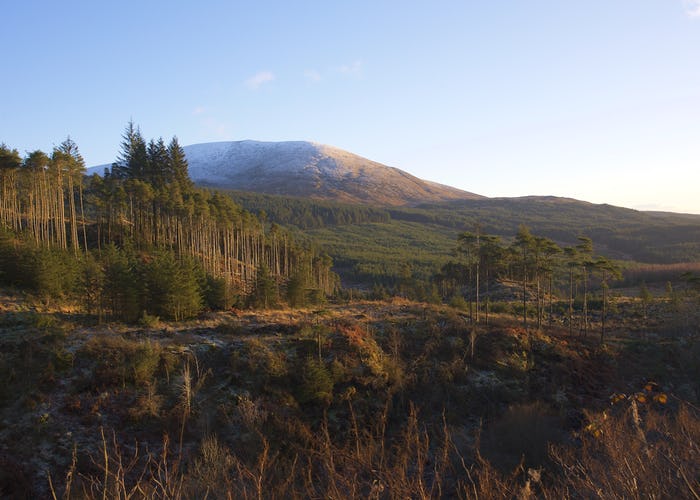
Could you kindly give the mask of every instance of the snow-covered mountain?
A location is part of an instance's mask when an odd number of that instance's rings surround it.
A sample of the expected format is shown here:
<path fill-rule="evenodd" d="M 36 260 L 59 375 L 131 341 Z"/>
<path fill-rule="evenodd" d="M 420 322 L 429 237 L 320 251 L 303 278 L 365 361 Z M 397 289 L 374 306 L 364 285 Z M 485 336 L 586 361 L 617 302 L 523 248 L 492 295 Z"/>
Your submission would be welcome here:
<path fill-rule="evenodd" d="M 387 205 L 407 205 L 424 202 L 480 198 L 480 196 L 454 188 L 419 179 L 399 169 L 387 166 L 334 147 L 303 141 L 277 142 L 247 141 L 204 143 L 184 147 L 189 166 L 190 177 L 198 185 L 207 187 L 326 199 L 348 202 Z M 99 173 L 104 167 L 95 167 Z"/>

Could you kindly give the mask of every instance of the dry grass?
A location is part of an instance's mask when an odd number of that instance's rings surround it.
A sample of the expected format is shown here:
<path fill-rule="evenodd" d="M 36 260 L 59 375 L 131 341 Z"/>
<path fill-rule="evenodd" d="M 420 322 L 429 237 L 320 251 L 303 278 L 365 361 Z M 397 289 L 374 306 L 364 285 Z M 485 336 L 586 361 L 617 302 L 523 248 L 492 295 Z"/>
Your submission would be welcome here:
<path fill-rule="evenodd" d="M 42 470 L 52 470 L 51 492 L 55 498 L 551 498 L 590 497 L 640 497 L 671 492 L 681 499 L 697 493 L 698 415 L 690 406 L 669 403 L 667 408 L 636 403 L 636 418 L 629 399 L 602 414 L 599 410 L 625 373 L 625 384 L 642 375 L 625 367 L 628 362 L 649 370 L 652 353 L 614 343 L 604 350 L 595 342 L 566 335 L 566 328 L 526 333 L 509 316 L 492 316 L 489 327 L 479 325 L 475 331 L 452 309 L 398 300 L 380 303 L 360 302 L 341 307 L 329 305 L 325 310 L 245 312 L 208 315 L 204 320 L 152 330 L 123 327 L 69 337 L 66 344 L 76 346 L 74 363 L 59 372 L 61 384 L 44 384 L 33 394 L 39 405 L 2 445 L 23 453 L 16 436 L 25 432 L 33 442 L 24 449 L 51 449 L 61 460 L 49 458 Z M 675 388 L 686 382 L 678 368 L 693 357 L 687 341 L 678 347 L 689 354 L 673 366 Z M 665 344 L 657 355 L 660 374 L 673 351 Z M 12 357 L 0 353 L 9 368 L 33 352 Z M 38 415 L 45 413 L 50 419 L 32 434 Z M 27 465 L 25 477 L 44 482 Z M 591 422 L 594 431 L 571 434 Z M 24 453 L 17 463 L 30 464 L 33 458 Z M 79 443 L 73 462 L 70 455 L 74 442 Z"/>
<path fill-rule="evenodd" d="M 673 414 L 668 410 L 641 407 L 633 398 L 611 415 L 605 413 L 589 415 L 589 425 L 581 437 L 581 445 L 576 447 L 557 447 L 552 449 L 552 455 L 561 468 L 560 489 L 565 492 L 587 498 L 700 498 L 700 420 L 697 410 L 682 402 Z"/>

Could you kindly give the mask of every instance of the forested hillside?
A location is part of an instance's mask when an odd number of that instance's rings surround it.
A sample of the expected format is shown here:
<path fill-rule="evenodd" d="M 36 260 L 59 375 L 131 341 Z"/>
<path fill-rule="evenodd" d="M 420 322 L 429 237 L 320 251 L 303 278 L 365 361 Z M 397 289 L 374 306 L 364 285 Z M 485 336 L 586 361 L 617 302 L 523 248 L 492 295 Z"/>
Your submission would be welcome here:
<path fill-rule="evenodd" d="M 379 207 L 354 204 L 345 204 L 337 202 L 287 196 L 268 195 L 246 191 L 221 191 L 231 197 L 234 201 L 252 212 L 278 224 L 297 227 L 301 229 L 310 229 L 326 227 L 381 222 L 389 222 L 391 218 L 389 210 Z"/>
<path fill-rule="evenodd" d="M 684 270 L 696 269 L 695 263 L 700 261 L 700 216 L 659 212 L 646 212 L 555 197 L 496 198 L 421 205 L 414 207 L 371 207 L 305 199 L 238 192 L 226 192 L 247 209 L 285 227 L 304 229 L 302 237 L 311 238 L 333 258 L 336 270 L 347 282 L 370 287 L 376 283 L 392 286 L 405 279 L 407 273 L 418 281 L 425 281 L 455 256 L 457 235 L 464 231 L 474 231 L 477 226 L 483 233 L 500 237 L 506 243 L 510 243 L 521 225 L 526 225 L 534 234 L 551 239 L 561 247 L 578 245 L 580 236 L 590 237 L 595 243 L 596 251 L 621 262 L 636 276 L 645 269 L 647 279 L 676 280 Z"/>
<path fill-rule="evenodd" d="M 103 176 L 84 177 L 84 162 L 75 143 L 69 138 L 49 154 L 35 150 L 22 159 L 17 151 L 4 145 L 0 146 L 0 281 L 29 289 L 48 298 L 80 296 L 86 307 L 102 314 L 133 320 L 145 314 L 156 314 L 175 319 L 192 316 L 204 307 L 227 307 L 234 303 L 253 303 L 268 305 L 278 301 L 282 292 L 293 293 L 296 301 L 319 300 L 337 287 L 337 279 L 330 270 L 331 261 L 327 256 L 302 248 L 276 226 L 270 227 L 232 201 L 230 197 L 193 187 L 188 175 L 188 166 L 182 149 L 175 138 L 167 145 L 162 139 L 146 141 L 131 122 L 124 133 L 120 156 Z"/>

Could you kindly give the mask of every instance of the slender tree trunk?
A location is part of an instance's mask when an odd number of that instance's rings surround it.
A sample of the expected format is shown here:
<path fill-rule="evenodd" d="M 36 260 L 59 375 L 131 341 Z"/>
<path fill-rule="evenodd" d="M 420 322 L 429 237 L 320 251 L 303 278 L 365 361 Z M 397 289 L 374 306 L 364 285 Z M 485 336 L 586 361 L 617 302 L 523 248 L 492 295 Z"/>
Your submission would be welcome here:
<path fill-rule="evenodd" d="M 68 171 L 68 190 L 69 202 L 70 220 L 71 230 L 70 230 L 73 250 L 75 255 L 77 256 L 79 249 L 77 222 L 77 213 L 76 209 L 74 187 L 72 174 Z"/>
<path fill-rule="evenodd" d="M 569 308 L 568 315 L 569 331 L 569 335 L 572 336 L 573 334 L 573 299 L 574 293 L 573 295 L 574 286 L 573 267 L 570 267 L 570 277 L 569 300 Z"/>
<path fill-rule="evenodd" d="M 470 323 L 473 324 L 474 322 L 474 311 L 473 302 L 472 285 L 473 279 L 471 262 L 469 262 L 470 259 L 468 258 L 468 274 L 469 278 L 467 291 L 468 290 L 469 313 Z"/>
<path fill-rule="evenodd" d="M 480 262 L 481 258 L 480 239 L 480 229 L 481 228 L 477 227 L 476 238 L 476 246 L 477 250 L 476 261 L 476 283 L 475 281 L 476 288 L 475 292 L 476 300 L 476 315 L 475 317 L 476 323 L 479 323 L 480 315 Z"/>
<path fill-rule="evenodd" d="M 550 329 L 553 325 L 553 272 L 550 272 L 549 277 L 549 316 L 548 320 Z"/>
<path fill-rule="evenodd" d="M 527 281 L 527 273 L 525 269 L 523 273 L 522 290 L 523 314 L 523 327 L 527 332 L 527 287 L 526 289 Z"/>
<path fill-rule="evenodd" d="M 587 270 L 584 266 L 583 271 L 583 282 L 584 286 L 583 303 L 583 312 L 582 327 L 584 336 L 587 335 L 588 327 L 588 315 L 587 294 L 588 278 L 587 274 Z"/>
<path fill-rule="evenodd" d="M 603 344 L 605 337 L 606 318 L 607 308 L 607 291 L 608 287 L 606 282 L 607 278 L 605 271 L 603 271 L 603 279 L 602 283 L 603 293 L 602 316 L 601 321 L 601 334 L 600 343 Z"/>
<path fill-rule="evenodd" d="M 489 324 L 490 296 L 490 282 L 489 269 L 487 266 L 486 271 L 486 291 L 485 314 L 485 323 L 487 327 Z"/>
<path fill-rule="evenodd" d="M 538 275 L 536 280 L 537 286 L 537 328 L 539 331 L 542 327 L 542 313 L 543 315 L 542 306 L 542 296 L 540 284 L 540 278 Z"/>

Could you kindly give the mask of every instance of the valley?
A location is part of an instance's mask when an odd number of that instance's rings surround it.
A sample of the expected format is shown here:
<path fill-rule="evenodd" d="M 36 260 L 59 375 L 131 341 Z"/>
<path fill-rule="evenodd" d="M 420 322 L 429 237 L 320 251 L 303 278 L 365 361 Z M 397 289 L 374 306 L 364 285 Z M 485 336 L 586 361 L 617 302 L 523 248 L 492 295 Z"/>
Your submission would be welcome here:
<path fill-rule="evenodd" d="M 245 208 L 256 214 L 264 213 L 268 220 L 288 228 L 300 238 L 308 238 L 331 256 L 341 277 L 370 288 L 375 281 L 389 284 L 396 281 L 404 265 L 409 264 L 417 277 L 424 279 L 455 256 L 457 234 L 477 230 L 510 241 L 520 225 L 525 225 L 535 233 L 551 239 L 562 247 L 576 245 L 580 236 L 589 236 L 594 242 L 596 251 L 618 261 L 626 269 L 642 269 L 651 265 L 676 267 L 676 272 L 671 274 L 661 272 L 657 278 L 650 276 L 646 279 L 665 281 L 678 278 L 685 268 L 693 271 L 700 258 L 700 215 L 646 212 L 555 197 L 539 197 L 467 200 L 438 204 L 424 204 L 413 207 L 392 207 L 353 205 L 330 201 L 320 201 L 239 191 L 225 191 L 231 198 Z"/>

